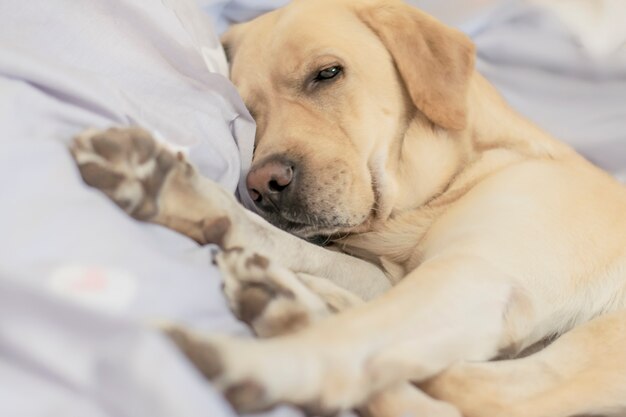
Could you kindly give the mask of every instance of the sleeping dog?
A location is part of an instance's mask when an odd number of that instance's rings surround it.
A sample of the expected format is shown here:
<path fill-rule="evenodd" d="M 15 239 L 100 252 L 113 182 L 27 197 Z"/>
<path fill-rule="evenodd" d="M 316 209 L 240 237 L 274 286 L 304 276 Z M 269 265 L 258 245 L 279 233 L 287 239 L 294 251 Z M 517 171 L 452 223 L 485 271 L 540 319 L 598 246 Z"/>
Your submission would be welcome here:
<path fill-rule="evenodd" d="M 474 46 L 465 35 L 396 0 L 299 0 L 247 23 L 233 27 L 223 38 L 231 63 L 231 77 L 258 124 L 253 165 L 247 177 L 248 190 L 261 216 L 245 211 L 232 197 L 138 128 L 87 131 L 75 139 L 72 150 L 85 182 L 100 189 L 134 218 L 170 227 L 204 244 L 215 243 L 224 250 L 215 258 L 224 275 L 224 291 L 232 310 L 254 330 L 259 340 L 200 334 L 176 325 L 164 329 L 193 362 L 241 412 L 263 410 L 280 403 L 292 403 L 318 415 L 356 408 L 372 416 L 564 417 L 583 414 L 626 416 L 626 190 L 616 181 L 510 109 L 491 85 L 474 70 Z M 529 355 L 530 350 L 558 337 L 549 347 Z M 307 242 L 320 237 L 332 245 L 322 247 Z"/>

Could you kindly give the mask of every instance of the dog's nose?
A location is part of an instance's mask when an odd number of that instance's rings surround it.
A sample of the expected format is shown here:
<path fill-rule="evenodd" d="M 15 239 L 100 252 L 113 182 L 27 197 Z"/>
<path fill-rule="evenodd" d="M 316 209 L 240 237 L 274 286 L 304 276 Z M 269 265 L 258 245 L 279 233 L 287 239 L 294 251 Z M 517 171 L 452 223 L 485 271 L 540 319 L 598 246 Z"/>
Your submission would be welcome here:
<path fill-rule="evenodd" d="M 287 161 L 275 160 L 269 160 L 256 167 L 253 166 L 247 177 L 247 186 L 250 197 L 258 204 L 271 202 L 277 209 L 282 196 L 292 184 L 294 179 L 294 166 Z"/>

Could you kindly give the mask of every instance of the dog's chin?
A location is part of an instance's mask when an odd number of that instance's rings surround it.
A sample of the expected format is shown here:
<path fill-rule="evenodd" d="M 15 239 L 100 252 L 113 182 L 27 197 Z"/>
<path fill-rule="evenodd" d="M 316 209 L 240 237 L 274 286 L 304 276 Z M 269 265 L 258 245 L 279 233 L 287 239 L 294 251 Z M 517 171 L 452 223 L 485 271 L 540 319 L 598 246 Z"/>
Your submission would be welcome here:
<path fill-rule="evenodd" d="M 365 215 L 363 220 L 355 223 L 341 223 L 335 222 L 316 216 L 301 216 L 292 219 L 276 213 L 264 214 L 265 219 L 277 227 L 289 233 L 316 244 L 323 245 L 331 242 L 336 239 L 344 237 L 348 234 L 362 231 L 364 225 L 369 224 L 370 217 Z"/>
<path fill-rule="evenodd" d="M 328 240 L 332 236 L 336 234 L 341 230 L 345 228 L 345 225 L 337 224 L 332 224 L 328 222 L 318 220 L 306 222 L 304 221 L 287 219 L 281 216 L 273 215 L 266 217 L 266 219 L 275 226 L 291 234 L 312 242 Z"/>

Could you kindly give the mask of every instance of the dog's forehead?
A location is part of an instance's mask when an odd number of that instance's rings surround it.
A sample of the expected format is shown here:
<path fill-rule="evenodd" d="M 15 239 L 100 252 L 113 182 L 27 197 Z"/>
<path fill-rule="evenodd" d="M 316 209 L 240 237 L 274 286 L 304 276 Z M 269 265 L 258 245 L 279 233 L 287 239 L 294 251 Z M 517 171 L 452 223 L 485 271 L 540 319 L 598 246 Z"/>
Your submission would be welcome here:
<path fill-rule="evenodd" d="M 334 3 L 323 0 L 309 0 L 296 3 L 245 24 L 238 34 L 232 60 L 231 76 L 235 82 L 239 81 L 252 82 L 257 78 L 267 79 L 268 74 L 296 74 L 302 72 L 321 56 L 334 54 L 341 55 L 352 50 L 355 39 L 362 39 L 358 32 L 369 32 L 350 8 L 341 3 Z"/>

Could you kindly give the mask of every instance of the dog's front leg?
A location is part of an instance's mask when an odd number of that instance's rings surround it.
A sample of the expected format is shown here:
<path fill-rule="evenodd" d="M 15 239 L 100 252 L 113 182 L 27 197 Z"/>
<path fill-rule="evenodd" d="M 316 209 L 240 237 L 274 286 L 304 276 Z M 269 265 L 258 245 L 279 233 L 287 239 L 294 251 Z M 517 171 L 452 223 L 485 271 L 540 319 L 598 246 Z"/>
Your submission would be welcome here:
<path fill-rule="evenodd" d="M 244 340 L 193 335 L 186 338 L 186 345 L 207 352 L 197 366 L 211 370 L 207 374 L 241 411 L 261 410 L 283 401 L 330 412 L 349 409 L 360 405 L 373 395 L 385 388 L 409 380 L 423 380 L 443 370 L 453 363 L 462 359 L 485 360 L 494 357 L 499 351 L 522 337 L 527 324 L 516 311 L 527 307 L 508 279 L 483 260 L 470 257 L 453 256 L 426 262 L 386 294 L 370 302 L 325 319 L 291 335 L 263 341 Z"/>
<path fill-rule="evenodd" d="M 316 246 L 276 228 L 258 216 L 246 210 L 227 192 L 214 182 L 201 176 L 180 154 L 176 155 L 155 141 L 148 132 L 138 128 L 112 128 L 104 131 L 90 130 L 84 132 L 76 138 L 71 149 L 84 181 L 103 192 L 125 211 L 137 219 L 159 224 L 175 230 L 203 244 L 213 243 L 225 248 L 246 247 L 292 270 L 330 279 L 340 286 L 367 300 L 383 292 L 390 287 L 390 282 L 378 267 L 353 257 Z"/>
<path fill-rule="evenodd" d="M 279 229 L 252 212 L 245 211 L 245 215 L 251 220 L 252 230 L 240 238 L 248 244 L 242 246 L 249 248 L 286 268 L 296 272 L 309 274 L 314 276 L 328 279 L 338 286 L 352 293 L 362 300 L 371 300 L 391 288 L 391 281 L 379 267 L 371 263 L 347 254 L 331 250 L 315 245 Z"/>
<path fill-rule="evenodd" d="M 224 278 L 224 292 L 233 312 L 253 329 L 257 336 L 264 338 L 282 336 L 295 332 L 322 320 L 332 314 L 336 314 L 362 304 L 363 300 L 325 279 L 302 273 L 295 273 L 251 251 L 238 249 L 223 252 L 216 257 Z M 460 413 L 450 404 L 433 399 L 408 382 L 386 389 L 374 396 L 359 408 L 360 415 L 372 417 L 461 417 Z M 170 333 L 180 337 L 173 337 L 183 352 L 192 360 L 204 357 L 201 345 L 199 351 L 187 344 L 189 338 L 179 336 L 185 330 L 177 331 L 175 324 L 165 329 Z"/>

